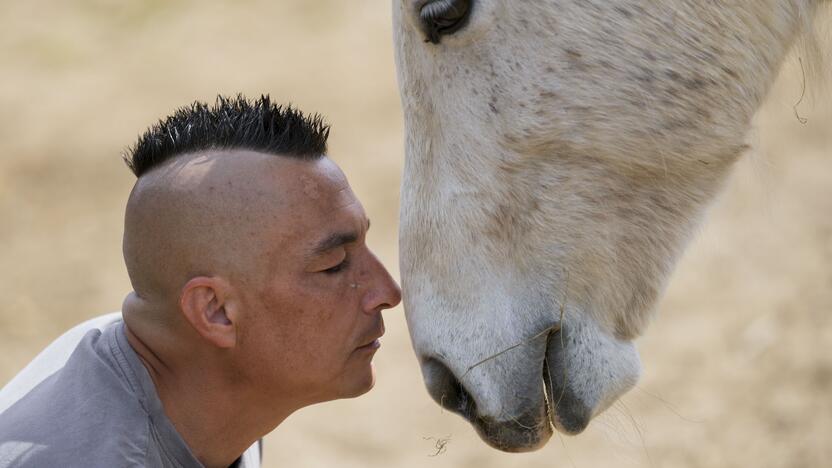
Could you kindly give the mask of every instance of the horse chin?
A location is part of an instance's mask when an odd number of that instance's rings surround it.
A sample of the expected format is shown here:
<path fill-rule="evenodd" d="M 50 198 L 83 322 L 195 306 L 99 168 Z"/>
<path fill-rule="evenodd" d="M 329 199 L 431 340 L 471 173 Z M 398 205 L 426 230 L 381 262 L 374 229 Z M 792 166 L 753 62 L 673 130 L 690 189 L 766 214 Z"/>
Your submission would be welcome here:
<path fill-rule="evenodd" d="M 492 447 L 501 451 L 513 453 L 535 451 L 544 446 L 556 430 L 567 435 L 577 435 L 585 430 L 593 416 L 592 410 L 585 405 L 566 387 L 551 377 L 551 373 L 560 370 L 547 360 L 543 370 L 542 384 L 545 389 L 545 401 L 521 415 L 502 420 L 496 420 L 490 417 L 478 415 L 476 403 L 464 389 L 460 390 L 463 403 L 449 409 L 459 414 L 472 424 L 481 438 Z"/>
<path fill-rule="evenodd" d="M 430 396 L 442 407 L 463 417 L 474 427 L 482 439 L 492 447 L 505 452 L 526 452 L 539 449 L 548 441 L 552 434 L 552 428 L 546 402 L 544 397 L 518 408 L 515 414 L 503 415 L 499 418 L 481 413 L 476 400 L 443 363 L 435 359 L 427 359 L 421 365 Z"/>
<path fill-rule="evenodd" d="M 554 430 L 567 435 L 577 435 L 585 430 L 593 416 L 593 409 L 583 403 L 580 398 L 569 389 L 564 378 L 562 353 L 557 353 L 557 347 L 552 348 L 553 342 L 558 342 L 559 338 L 556 333 L 550 339 L 543 368 L 542 385 L 545 390 L 544 395 L 545 400 L 536 407 L 519 416 L 500 421 L 478 415 L 475 401 L 462 389 L 465 404 L 456 406 L 453 410 L 460 414 L 473 425 L 482 439 L 491 446 L 504 452 L 526 452 L 536 450 L 544 446 L 553 434 Z"/>
<path fill-rule="evenodd" d="M 484 367 L 473 370 L 480 365 L 453 368 L 451 363 L 460 361 L 447 349 L 440 349 L 421 359 L 421 368 L 428 392 L 440 406 L 461 416 L 471 423 L 484 441 L 494 448 L 508 452 L 522 452 L 535 450 L 545 445 L 555 431 L 569 435 L 579 434 L 585 430 L 594 416 L 598 415 L 634 386 L 640 373 L 640 364 L 634 343 L 606 332 L 586 313 L 569 313 L 555 326 L 543 323 L 530 327 L 535 331 L 549 325 L 543 332 L 538 331 L 522 346 L 509 348 L 511 352 L 498 353 L 492 360 L 480 362 Z M 475 354 L 465 349 L 453 349 L 458 355 Z"/>
<path fill-rule="evenodd" d="M 492 447 L 505 452 L 515 453 L 533 451 L 543 447 L 553 434 L 545 405 L 541 405 L 540 407 L 518 417 L 503 421 L 496 421 L 488 418 L 472 417 L 466 417 L 472 424 L 482 439 Z"/>

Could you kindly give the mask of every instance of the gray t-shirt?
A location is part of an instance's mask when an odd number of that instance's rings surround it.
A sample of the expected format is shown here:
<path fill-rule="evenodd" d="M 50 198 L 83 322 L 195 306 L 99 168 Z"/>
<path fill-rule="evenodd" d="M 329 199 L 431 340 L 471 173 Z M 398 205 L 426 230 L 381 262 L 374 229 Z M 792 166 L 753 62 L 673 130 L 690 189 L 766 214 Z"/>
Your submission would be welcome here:
<path fill-rule="evenodd" d="M 166 415 L 151 378 L 126 338 L 123 321 L 119 318 L 85 331 L 74 329 L 75 334 L 84 333 L 61 367 L 43 376 L 43 369 L 26 369 L 19 375 L 29 382 L 24 386 L 18 377 L 0 392 L 0 467 L 178 467 L 187 468 L 203 466 L 193 455 Z M 233 465 L 242 468 L 259 468 L 260 457 L 258 441 Z M 35 360 L 62 359 L 55 347 L 59 339 Z M 57 346 L 59 351 L 75 340 Z M 37 368 L 37 361 L 29 366 Z"/>

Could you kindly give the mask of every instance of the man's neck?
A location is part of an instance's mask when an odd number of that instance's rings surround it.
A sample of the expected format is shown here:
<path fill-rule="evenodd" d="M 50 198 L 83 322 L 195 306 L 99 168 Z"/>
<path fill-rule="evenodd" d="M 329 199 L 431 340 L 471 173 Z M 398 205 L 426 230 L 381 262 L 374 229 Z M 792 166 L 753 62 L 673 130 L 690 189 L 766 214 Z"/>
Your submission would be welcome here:
<path fill-rule="evenodd" d="M 207 357 L 193 352 L 183 360 L 165 356 L 140 337 L 141 331 L 135 332 L 128 326 L 124 326 L 128 341 L 149 373 L 168 418 L 198 460 L 207 468 L 228 467 L 251 445 L 282 422 L 292 411 L 277 411 L 270 405 L 265 408 L 257 404 L 258 400 L 255 395 L 248 395 L 246 390 L 216 371 Z"/>

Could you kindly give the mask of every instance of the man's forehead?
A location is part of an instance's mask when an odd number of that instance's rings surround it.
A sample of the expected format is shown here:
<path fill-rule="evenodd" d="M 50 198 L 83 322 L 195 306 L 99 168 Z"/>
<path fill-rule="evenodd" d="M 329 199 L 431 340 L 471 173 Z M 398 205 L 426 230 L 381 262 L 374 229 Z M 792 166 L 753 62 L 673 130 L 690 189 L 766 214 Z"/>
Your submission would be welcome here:
<path fill-rule="evenodd" d="M 214 165 L 208 172 L 214 172 L 216 177 L 207 176 L 207 180 L 213 180 L 212 185 L 221 190 L 229 190 L 240 196 L 247 198 L 253 203 L 260 201 L 270 203 L 279 200 L 296 207 L 311 203 L 323 204 L 322 208 L 336 204 L 345 203 L 344 198 L 349 199 L 351 194 L 347 180 L 340 168 L 325 155 L 315 159 L 307 159 L 245 151 L 233 151 L 238 154 L 214 155 L 210 162 Z M 207 164 L 195 159 L 192 165 Z"/>
<path fill-rule="evenodd" d="M 333 161 L 323 157 L 314 161 L 300 161 L 274 169 L 272 185 L 280 202 L 270 207 L 278 222 L 274 227 L 274 232 L 282 237 L 291 245 L 306 257 L 320 253 L 325 245 L 331 246 L 347 243 L 350 237 L 360 237 L 367 228 L 367 217 L 362 206 L 352 191 L 343 173 Z"/>
<path fill-rule="evenodd" d="M 275 164 L 270 164 L 266 161 L 268 168 L 264 167 L 260 169 L 268 180 L 286 191 L 313 200 L 342 195 L 342 192 L 350 192 L 349 185 L 345 176 L 339 167 L 331 160 L 324 156 L 314 160 L 295 159 L 277 156 L 280 162 Z"/>

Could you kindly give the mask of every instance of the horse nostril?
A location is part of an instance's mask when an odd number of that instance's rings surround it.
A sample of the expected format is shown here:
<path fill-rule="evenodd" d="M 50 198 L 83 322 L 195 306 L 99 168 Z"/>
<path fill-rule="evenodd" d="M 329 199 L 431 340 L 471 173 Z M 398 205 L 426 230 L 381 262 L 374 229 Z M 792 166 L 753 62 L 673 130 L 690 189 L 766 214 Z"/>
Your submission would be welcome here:
<path fill-rule="evenodd" d="M 461 28 L 466 24 L 471 12 L 472 0 L 433 0 L 423 5 L 419 13 L 421 25 L 427 37 L 425 42 L 430 42 L 436 44 L 440 42 L 441 36 L 452 34 Z"/>
<path fill-rule="evenodd" d="M 473 400 L 468 393 L 456 378 L 447 366 L 435 359 L 429 358 L 423 362 L 422 367 L 423 376 L 428 390 L 432 398 L 444 408 L 466 417 L 474 414 L 475 406 Z"/>

